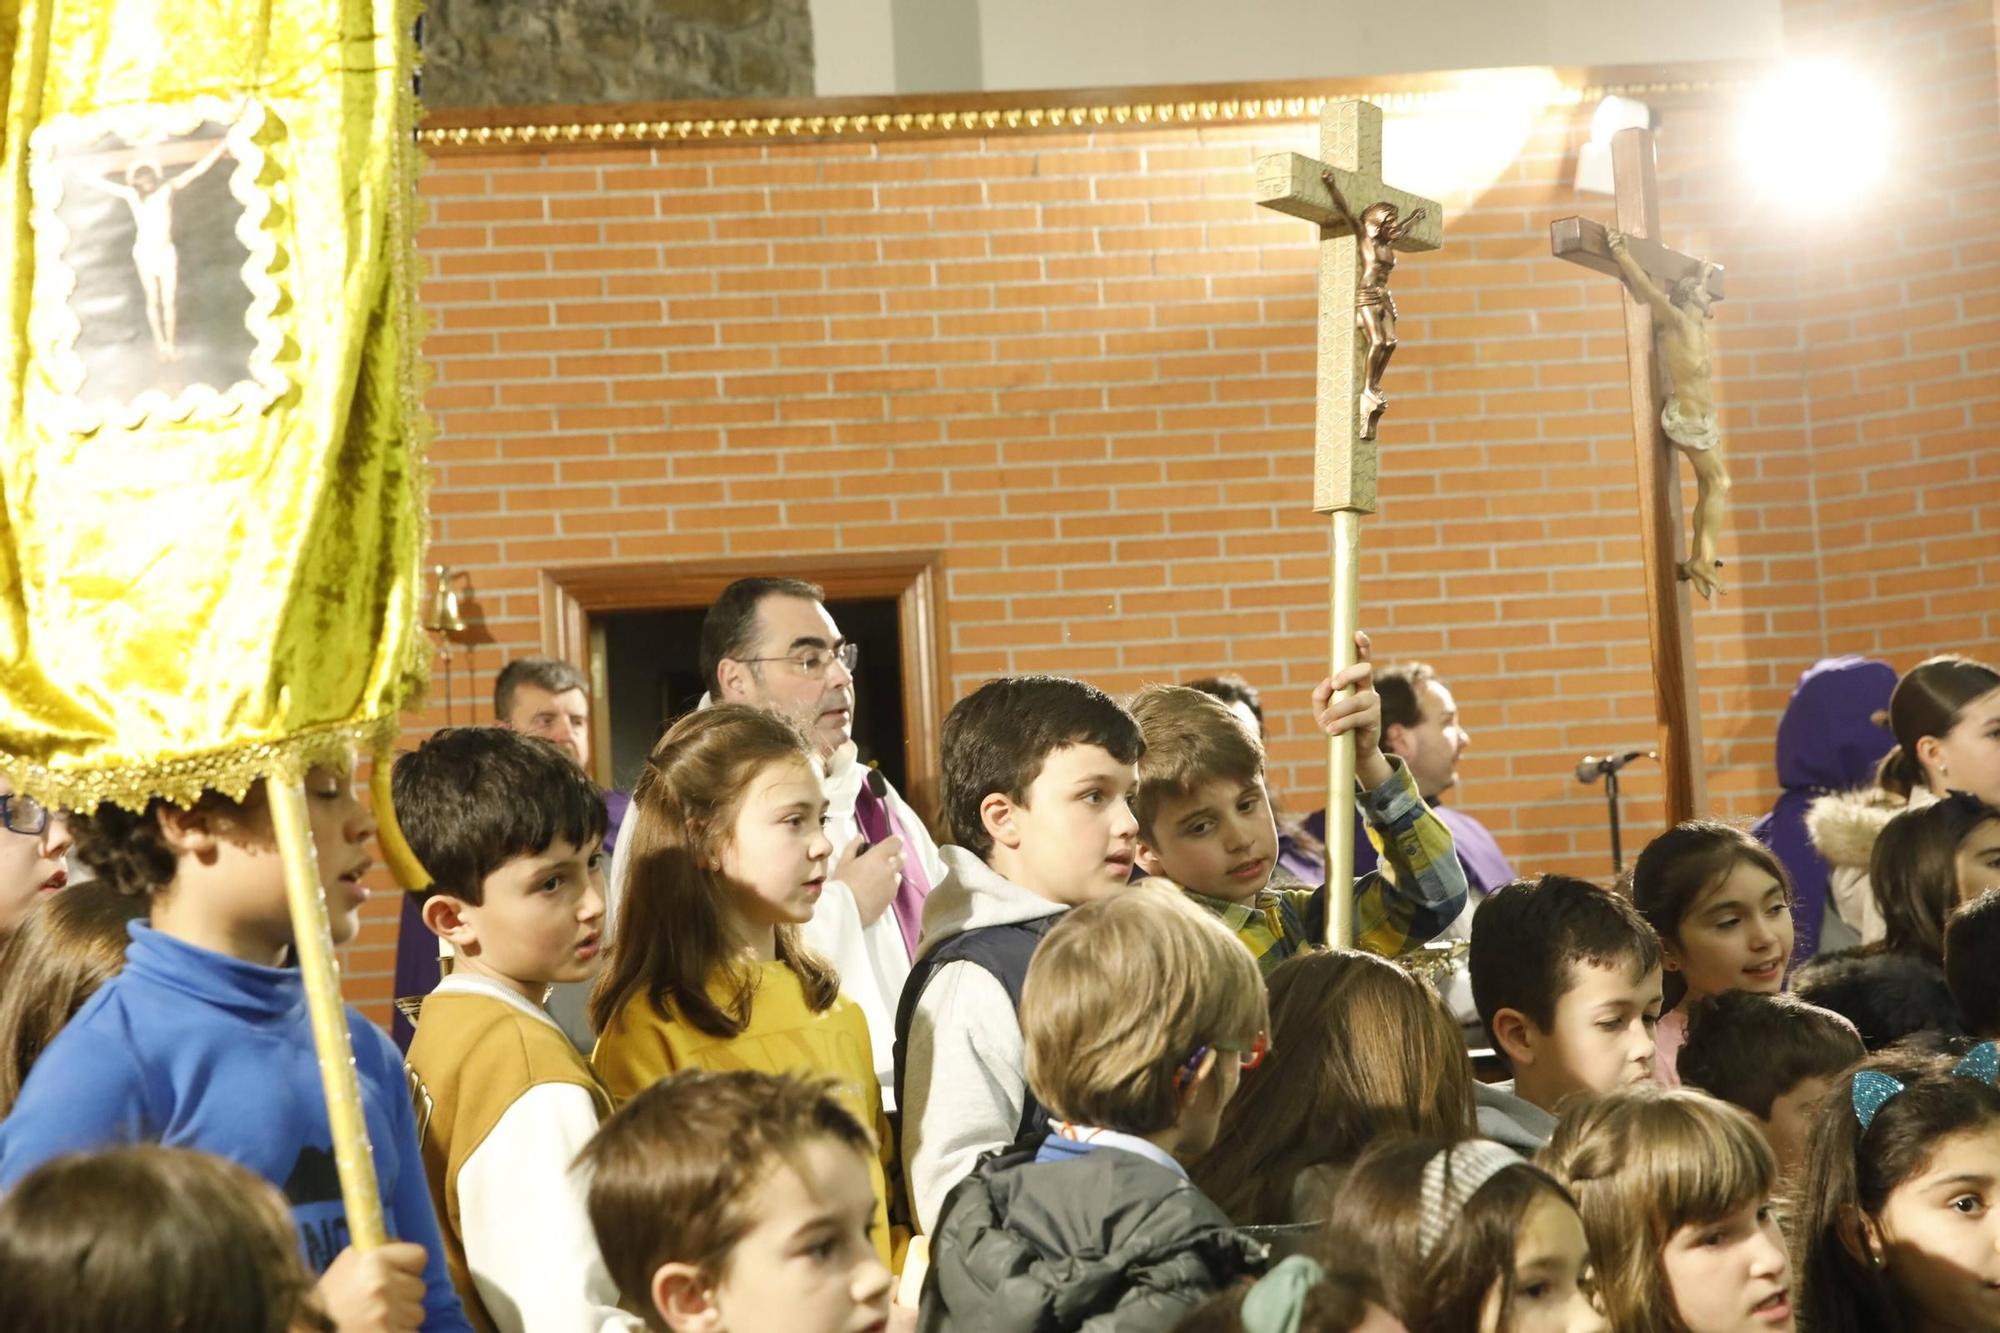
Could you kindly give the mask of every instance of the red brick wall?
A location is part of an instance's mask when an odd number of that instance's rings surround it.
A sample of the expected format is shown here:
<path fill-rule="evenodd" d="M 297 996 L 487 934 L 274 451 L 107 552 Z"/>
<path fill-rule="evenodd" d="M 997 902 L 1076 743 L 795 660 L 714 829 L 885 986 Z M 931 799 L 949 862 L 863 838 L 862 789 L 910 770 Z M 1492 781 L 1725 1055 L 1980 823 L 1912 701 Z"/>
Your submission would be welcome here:
<path fill-rule="evenodd" d="M 1892 179 L 1860 207 L 1803 230 L 1810 297 L 1800 310 L 1806 331 L 1810 426 L 1819 493 L 1828 634 L 1871 650 L 1908 657 L 1950 645 L 1993 643 L 2000 631 L 2000 347 L 2000 84 L 1996 84 L 1996 14 L 1989 0 L 1787 0 L 1787 23 L 1802 50 L 1850 61 L 1878 82 L 1892 109 L 1897 139 Z"/>
<path fill-rule="evenodd" d="M 537 572 L 549 564 L 945 548 L 953 698 L 995 673 L 1074 672 L 1115 691 L 1231 666 L 1265 690 L 1276 779 L 1303 806 L 1321 779 L 1303 702 L 1325 656 L 1325 522 L 1309 512 L 1315 306 L 1313 231 L 1252 206 L 1252 163 L 1261 152 L 1315 147 L 1310 125 L 442 156 L 424 182 L 436 417 L 433 560 L 467 570 L 497 645 L 452 680 L 462 722 L 505 656 L 541 649 Z M 1380 513 L 1365 525 L 1364 618 L 1382 658 L 1427 658 L 1453 685 L 1474 738 L 1457 800 L 1486 819 L 1521 869 L 1608 869 L 1602 800 L 1568 776 L 1578 755 L 1651 738 L 1651 697 L 1617 284 L 1548 257 L 1549 219 L 1610 208 L 1568 186 L 1589 108 L 1545 110 L 1499 180 L 1460 180 L 1448 197 L 1448 248 L 1398 269 L 1403 346 L 1389 375 Z M 1994 283 L 1954 307 L 1987 350 L 1950 359 L 1919 329 L 1903 334 L 1928 402 L 1949 394 L 1960 442 L 1938 457 L 1909 439 L 1881 453 L 1865 420 L 1874 350 L 1827 336 L 1842 307 L 1793 236 L 1744 204 L 1727 106 L 1672 111 L 1660 139 L 1667 239 L 1726 261 L 1732 285 L 1715 327 L 1736 502 L 1724 551 L 1730 595 L 1696 619 L 1712 800 L 1718 813 L 1752 817 L 1769 801 L 1772 729 L 1797 672 L 1829 651 L 1885 651 L 1900 668 L 1935 646 L 1995 644 L 1994 459 L 1972 440 L 1993 418 Z M 352 992 L 376 1006 L 386 999 L 392 927 L 374 918 L 349 962 Z M 1626 810 L 1634 841 L 1661 818 L 1656 784 L 1643 765 L 1633 768 Z M 1891 539 L 1901 572 L 1860 584 L 1869 546 Z M 1954 261 L 1993 269 L 1991 230 Z M 1950 562 L 1950 588 L 1929 588 L 1922 562 Z M 443 681 L 418 729 L 442 722 Z M 1879 495 L 1895 495 L 1897 522 L 1874 516 Z"/>

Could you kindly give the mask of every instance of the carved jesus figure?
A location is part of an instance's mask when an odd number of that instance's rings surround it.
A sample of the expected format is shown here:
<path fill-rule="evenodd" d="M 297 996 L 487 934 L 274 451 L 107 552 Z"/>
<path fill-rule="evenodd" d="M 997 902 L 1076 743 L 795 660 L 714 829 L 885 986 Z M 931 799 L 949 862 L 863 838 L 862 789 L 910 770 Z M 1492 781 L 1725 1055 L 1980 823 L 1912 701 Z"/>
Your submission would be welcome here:
<path fill-rule="evenodd" d="M 1693 520 L 1690 558 L 1679 565 L 1680 571 L 1706 599 L 1721 590 L 1717 546 L 1731 482 L 1726 468 L 1712 386 L 1712 370 L 1707 323 L 1712 316 L 1712 298 L 1706 285 L 1715 265 L 1704 263 L 1698 273 L 1676 281 L 1671 294 L 1665 293 L 1629 252 L 1624 233 L 1609 232 L 1608 245 L 1630 290 L 1653 310 L 1659 344 L 1670 378 L 1670 391 L 1661 415 L 1662 429 L 1693 466 L 1697 482 L 1697 501 Z"/>
<path fill-rule="evenodd" d="M 1388 403 L 1381 389 L 1381 378 L 1398 344 L 1396 336 L 1396 308 L 1388 285 L 1397 260 L 1393 244 L 1427 215 L 1421 207 L 1406 219 L 1400 219 L 1397 205 L 1384 201 L 1366 207 L 1357 219 L 1344 200 L 1331 170 L 1321 171 L 1334 206 L 1355 233 L 1362 264 L 1356 303 L 1356 323 L 1368 338 L 1365 387 L 1359 398 L 1365 421 L 1362 438 L 1375 439 L 1376 427 Z"/>
<path fill-rule="evenodd" d="M 123 185 L 110 178 L 84 178 L 84 183 L 124 201 L 133 215 L 135 230 L 133 260 L 144 293 L 146 318 L 161 362 L 178 361 L 177 325 L 178 252 L 172 234 L 173 207 L 175 196 L 207 171 L 222 156 L 227 142 L 221 139 L 196 163 L 171 177 L 164 177 L 158 162 L 141 158 L 127 168 Z"/>

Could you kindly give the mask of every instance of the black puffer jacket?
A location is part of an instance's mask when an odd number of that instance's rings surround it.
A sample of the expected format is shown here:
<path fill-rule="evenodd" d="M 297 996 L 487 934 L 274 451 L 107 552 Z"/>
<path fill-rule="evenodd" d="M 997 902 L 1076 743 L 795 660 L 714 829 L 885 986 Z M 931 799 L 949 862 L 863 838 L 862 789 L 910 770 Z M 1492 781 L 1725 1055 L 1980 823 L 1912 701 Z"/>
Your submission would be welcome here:
<path fill-rule="evenodd" d="M 931 1264 L 922 1295 L 918 1333 L 1165 1333 L 1190 1309 L 1241 1276 L 1260 1274 L 1268 1256 L 1264 1246 L 1233 1226 L 1225 1214 L 1185 1178 L 1137 1154 L 1104 1147 L 1074 1160 L 1036 1163 L 1030 1149 L 991 1158 L 949 1195 L 931 1243 Z"/>

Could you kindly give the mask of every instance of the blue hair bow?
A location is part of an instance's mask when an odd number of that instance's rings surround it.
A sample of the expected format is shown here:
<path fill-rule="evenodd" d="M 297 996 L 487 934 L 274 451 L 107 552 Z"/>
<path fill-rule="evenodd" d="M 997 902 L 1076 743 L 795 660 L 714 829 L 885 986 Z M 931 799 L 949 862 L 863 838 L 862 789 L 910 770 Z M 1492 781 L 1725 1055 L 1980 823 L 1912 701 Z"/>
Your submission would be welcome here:
<path fill-rule="evenodd" d="M 1882 1106 L 1906 1089 L 1905 1084 L 1891 1075 L 1872 1070 L 1858 1072 L 1852 1079 L 1850 1094 L 1851 1104 L 1857 1120 L 1864 1132 L 1869 1128 Z M 1952 1074 L 1992 1085 L 2000 1082 L 2000 1044 L 1989 1040 L 1974 1047 L 1952 1067 Z"/>

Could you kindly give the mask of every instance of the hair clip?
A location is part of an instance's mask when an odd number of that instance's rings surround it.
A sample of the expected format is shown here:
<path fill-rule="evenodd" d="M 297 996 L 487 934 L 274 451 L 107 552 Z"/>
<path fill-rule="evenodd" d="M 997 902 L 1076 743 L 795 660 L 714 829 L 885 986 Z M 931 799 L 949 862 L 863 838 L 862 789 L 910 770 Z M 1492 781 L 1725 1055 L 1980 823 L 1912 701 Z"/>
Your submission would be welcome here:
<path fill-rule="evenodd" d="M 1245 1295 L 1239 1310 L 1239 1320 L 1246 1333 L 1298 1333 L 1308 1294 L 1325 1279 L 1325 1271 L 1320 1263 L 1306 1255 L 1292 1255 L 1271 1268 Z"/>
<path fill-rule="evenodd" d="M 1855 1074 L 1851 1086 L 1851 1101 L 1857 1120 L 1865 1133 L 1882 1106 L 1905 1089 L 1905 1084 L 1891 1076 L 1878 1071 L 1868 1070 Z M 1954 1076 L 1967 1078 L 1989 1085 L 2000 1085 L 2000 1044 L 1990 1040 L 1977 1044 L 1955 1063 L 1950 1071 Z"/>
<path fill-rule="evenodd" d="M 1492 1177 L 1508 1167 L 1522 1164 L 1523 1159 L 1512 1149 L 1492 1140 L 1472 1139 L 1436 1153 L 1425 1166 L 1420 1182 L 1418 1243 L 1420 1262 L 1426 1262 L 1469 1201 Z"/>
<path fill-rule="evenodd" d="M 1889 1075 L 1870 1070 L 1857 1073 L 1853 1078 L 1851 1086 L 1851 1104 L 1860 1127 L 1865 1132 L 1883 1105 L 1904 1090 L 1905 1084 Z"/>
<path fill-rule="evenodd" d="M 1173 1075 L 1173 1086 L 1177 1093 L 1192 1083 L 1199 1073 L 1202 1061 L 1209 1054 L 1211 1047 L 1207 1042 L 1197 1046 L 1193 1053 Z"/>
<path fill-rule="evenodd" d="M 2000 1083 L 2000 1046 L 1990 1039 L 1975 1046 L 1952 1067 L 1953 1074 L 1990 1084 Z"/>

